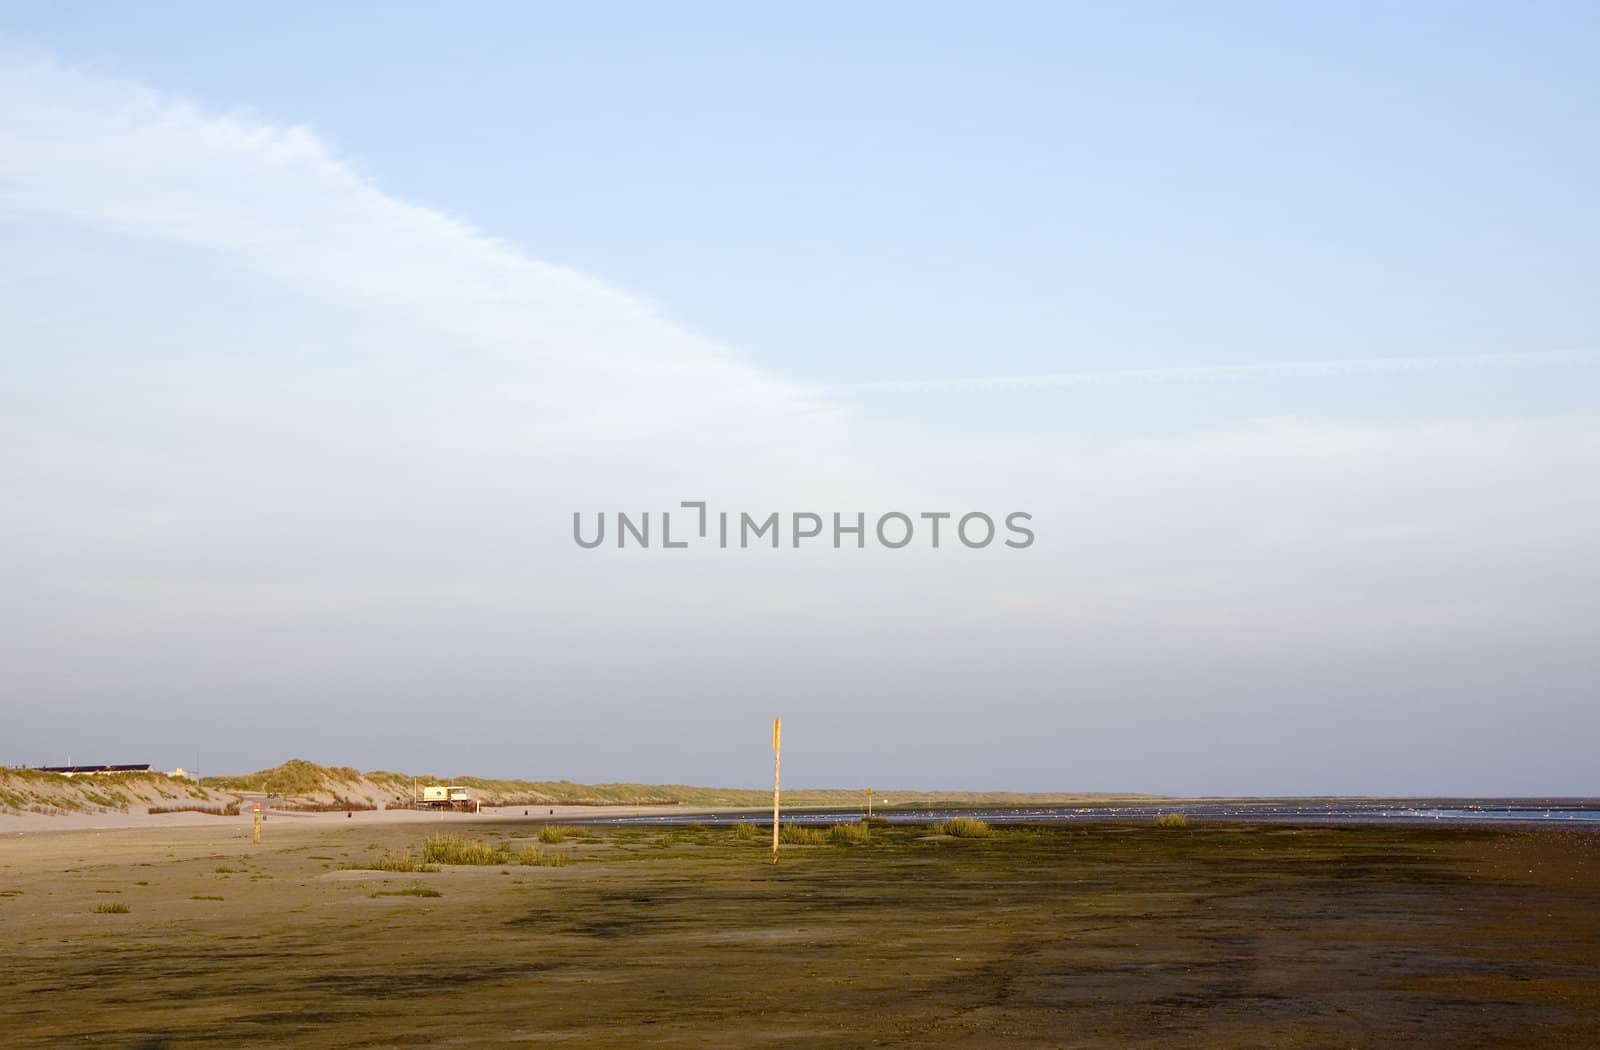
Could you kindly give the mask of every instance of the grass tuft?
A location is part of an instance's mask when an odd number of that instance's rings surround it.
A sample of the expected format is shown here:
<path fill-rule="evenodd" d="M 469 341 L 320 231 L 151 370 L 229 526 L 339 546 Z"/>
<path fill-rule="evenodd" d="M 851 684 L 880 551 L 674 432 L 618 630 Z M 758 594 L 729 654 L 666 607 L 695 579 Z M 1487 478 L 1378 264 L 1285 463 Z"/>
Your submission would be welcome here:
<path fill-rule="evenodd" d="M 553 844 L 565 841 L 570 837 L 571 832 L 565 827 L 557 825 L 545 825 L 539 830 L 539 840 L 544 843 Z"/>
<path fill-rule="evenodd" d="M 130 912 L 130 908 L 126 903 L 118 901 L 119 902 L 103 902 L 95 905 L 92 910 L 95 914 L 126 914 Z"/>
<path fill-rule="evenodd" d="M 438 865 L 415 858 L 408 851 L 402 853 L 386 852 L 379 857 L 375 865 L 378 870 L 402 873 L 415 872 L 430 872 L 438 870 Z"/>
<path fill-rule="evenodd" d="M 831 826 L 828 835 L 830 841 L 836 845 L 864 845 L 870 841 L 870 828 L 864 823 L 839 823 Z"/>
<path fill-rule="evenodd" d="M 827 839 L 821 829 L 792 824 L 781 825 L 779 835 L 780 843 L 790 845 L 823 845 Z"/>
<path fill-rule="evenodd" d="M 191 900 L 218 901 L 223 901 L 225 898 L 219 895 L 211 895 L 197 894 L 190 897 Z"/>
<path fill-rule="evenodd" d="M 564 867 L 570 862 L 564 854 L 543 852 L 537 847 L 529 845 L 525 847 L 514 855 L 515 862 L 524 866 Z"/>
<path fill-rule="evenodd" d="M 1155 824 L 1158 828 L 1179 829 L 1187 827 L 1187 819 L 1184 813 L 1164 813 L 1156 817 Z"/>
<path fill-rule="evenodd" d="M 503 843 L 496 847 L 481 841 L 467 841 L 457 834 L 437 834 L 424 841 L 422 852 L 423 861 L 427 863 L 454 865 L 490 865 L 511 863 L 509 846 Z"/>
<path fill-rule="evenodd" d="M 986 822 L 974 818 L 962 817 L 955 817 L 933 825 L 929 829 L 934 833 L 959 838 L 988 838 L 991 834 L 991 828 Z"/>
<path fill-rule="evenodd" d="M 759 837 L 760 827 L 753 823 L 739 823 L 734 825 L 733 836 L 736 840 L 745 841 L 755 840 Z"/>

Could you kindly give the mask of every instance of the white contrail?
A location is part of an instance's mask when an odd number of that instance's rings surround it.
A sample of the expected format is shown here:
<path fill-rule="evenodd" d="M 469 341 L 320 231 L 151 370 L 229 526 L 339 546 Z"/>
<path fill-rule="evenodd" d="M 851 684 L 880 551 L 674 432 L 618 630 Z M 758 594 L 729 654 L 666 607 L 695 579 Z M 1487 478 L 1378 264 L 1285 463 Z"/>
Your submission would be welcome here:
<path fill-rule="evenodd" d="M 1600 350 L 1558 350 L 1517 353 L 1491 353 L 1342 359 L 1314 361 L 1283 361 L 1246 364 L 1079 370 L 1031 375 L 898 380 L 831 385 L 827 392 L 840 395 L 877 392 L 954 389 L 1019 389 L 1080 386 L 1232 381 L 1267 377 L 1354 374 L 1588 363 L 1600 361 Z"/>

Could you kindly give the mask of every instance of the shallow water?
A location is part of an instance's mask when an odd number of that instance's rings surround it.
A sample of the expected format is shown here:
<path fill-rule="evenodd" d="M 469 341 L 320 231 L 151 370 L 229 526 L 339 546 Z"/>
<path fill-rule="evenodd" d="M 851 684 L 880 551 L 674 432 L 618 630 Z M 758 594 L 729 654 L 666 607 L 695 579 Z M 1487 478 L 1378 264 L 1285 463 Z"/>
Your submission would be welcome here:
<path fill-rule="evenodd" d="M 932 823 L 959 816 L 974 817 L 994 824 L 1149 820 L 1166 813 L 1181 813 L 1194 820 L 1294 823 L 1363 823 L 1406 824 L 1418 822 L 1491 823 L 1573 823 L 1600 828 L 1600 808 L 1592 800 L 1524 799 L 1484 800 L 1321 800 L 1208 802 L 1102 806 L 929 808 L 875 810 L 874 815 L 896 824 Z M 718 814 L 669 814 L 612 818 L 584 823 L 666 825 L 745 823 L 770 823 L 770 815 L 743 812 Z M 825 825 L 862 819 L 865 810 L 794 810 L 783 811 L 784 823 Z"/>

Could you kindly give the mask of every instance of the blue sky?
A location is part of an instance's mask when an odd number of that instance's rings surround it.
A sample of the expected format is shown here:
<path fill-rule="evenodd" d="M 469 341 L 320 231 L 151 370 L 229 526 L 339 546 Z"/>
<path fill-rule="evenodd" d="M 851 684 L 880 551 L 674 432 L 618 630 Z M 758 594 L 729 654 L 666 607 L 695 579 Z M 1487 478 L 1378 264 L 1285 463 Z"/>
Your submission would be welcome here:
<path fill-rule="evenodd" d="M 817 383 L 1103 366 L 1567 348 L 1593 339 L 1593 317 L 1579 306 L 1597 262 L 1595 183 L 1600 146 L 1586 130 L 1598 99 L 1590 59 L 1600 17 L 1590 5 L 1420 4 L 1380 5 L 1016 5 L 996 14 L 958 5 L 825 5 L 803 14 L 706 4 L 687 12 L 659 5 L 483 5 L 451 18 L 429 5 L 293 5 L 251 17 L 206 6 L 15 5 L 6 20 L 11 39 L 46 46 L 64 59 L 277 123 L 308 123 L 385 190 L 464 220 L 535 254 L 614 281 L 765 366 Z"/>
<path fill-rule="evenodd" d="M 4 694 L 50 696 L 58 710 L 0 760 L 50 760 L 85 712 L 156 711 L 149 749 L 210 704 L 328 715 L 319 759 L 600 779 L 761 782 L 737 741 L 781 702 L 794 740 L 834 740 L 862 719 L 912 746 L 891 760 L 866 745 L 796 759 L 806 781 L 1199 791 L 1590 791 L 1580 733 L 1549 741 L 1543 724 L 1593 731 L 1585 623 L 1593 621 L 1600 346 L 1596 14 L 1592 5 L 1208 5 L 808 8 L 481 5 L 451 18 L 420 4 L 244 11 L 61 4 L 5 7 L 0 52 L 13 99 L 0 126 L 6 364 L 4 567 L 23 650 Z M 664 506 L 695 495 L 777 508 L 1026 507 L 1045 524 L 1030 561 L 645 564 L 584 561 L 559 540 L 567 507 Z M 497 724 L 570 739 L 559 760 L 500 741 L 419 742 L 372 712 L 424 710 L 443 689 Z M 307 737 L 263 716 L 258 747 L 183 738 L 173 762 L 204 746 L 234 767 L 275 761 Z M 154 606 L 165 616 L 134 631 L 126 618 Z M 678 759 L 643 747 L 669 733 Z M 951 728 L 983 710 L 984 732 Z"/>

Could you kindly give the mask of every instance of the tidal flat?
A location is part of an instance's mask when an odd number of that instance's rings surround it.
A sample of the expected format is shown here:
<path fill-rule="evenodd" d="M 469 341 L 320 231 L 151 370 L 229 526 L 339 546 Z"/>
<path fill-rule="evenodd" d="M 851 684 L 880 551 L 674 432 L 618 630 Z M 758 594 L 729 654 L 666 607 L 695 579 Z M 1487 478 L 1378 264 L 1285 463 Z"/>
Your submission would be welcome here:
<path fill-rule="evenodd" d="M 261 845 L 234 819 L 213 826 L 50 832 L 0 838 L 0 1046 L 195 1047 L 603 1046 L 1498 1047 L 1600 1046 L 1600 833 L 1519 827 L 1103 824 L 996 828 L 988 838 L 948 838 L 917 826 L 873 827 L 865 842 L 785 847 L 774 865 L 768 839 L 721 826 L 574 826 L 541 842 L 537 822 L 458 817 L 429 826 L 273 818 Z M 382 857 L 421 856 L 424 839 L 440 829 L 489 844 L 501 861 L 401 873 L 368 869 Z"/>

